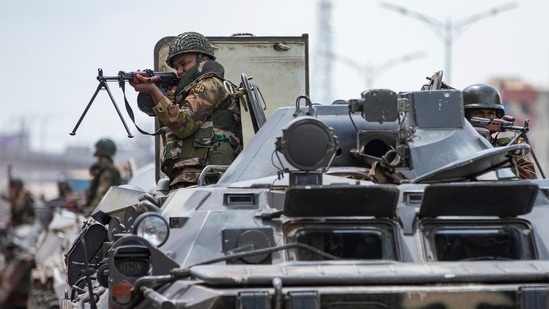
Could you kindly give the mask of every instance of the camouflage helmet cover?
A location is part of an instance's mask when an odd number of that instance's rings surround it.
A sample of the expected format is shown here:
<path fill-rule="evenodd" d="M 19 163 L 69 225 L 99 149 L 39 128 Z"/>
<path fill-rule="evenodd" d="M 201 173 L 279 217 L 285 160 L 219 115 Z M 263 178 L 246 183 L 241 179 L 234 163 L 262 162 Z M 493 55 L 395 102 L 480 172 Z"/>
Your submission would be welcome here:
<path fill-rule="evenodd" d="M 116 153 L 116 145 L 112 140 L 107 138 L 103 138 L 98 141 L 95 145 L 96 152 L 97 152 L 103 155 L 111 157 Z"/>
<path fill-rule="evenodd" d="M 171 43 L 170 42 L 169 53 L 166 62 L 170 67 L 173 67 L 173 57 L 176 55 L 189 52 L 202 53 L 210 57 L 210 59 L 215 60 L 214 49 L 212 45 L 206 37 L 199 33 L 195 32 L 184 32 L 173 39 Z"/>
<path fill-rule="evenodd" d="M 473 84 L 463 89 L 464 109 L 465 107 L 466 116 L 471 110 L 476 109 L 496 109 L 496 115 L 499 119 L 504 116 L 505 112 L 502 102 L 501 96 L 498 90 L 494 87 L 490 85 L 486 84 Z"/>

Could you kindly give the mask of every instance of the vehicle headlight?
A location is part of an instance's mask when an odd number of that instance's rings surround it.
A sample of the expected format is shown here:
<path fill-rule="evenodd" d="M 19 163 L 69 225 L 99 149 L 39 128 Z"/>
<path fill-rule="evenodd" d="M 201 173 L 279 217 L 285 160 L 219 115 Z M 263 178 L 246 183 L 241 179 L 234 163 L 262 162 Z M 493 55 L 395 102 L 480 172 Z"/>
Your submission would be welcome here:
<path fill-rule="evenodd" d="M 165 243 L 169 236 L 169 225 L 166 219 L 157 213 L 144 213 L 137 217 L 132 227 L 132 233 L 135 235 L 143 238 L 150 242 L 153 246 L 160 247 Z"/>

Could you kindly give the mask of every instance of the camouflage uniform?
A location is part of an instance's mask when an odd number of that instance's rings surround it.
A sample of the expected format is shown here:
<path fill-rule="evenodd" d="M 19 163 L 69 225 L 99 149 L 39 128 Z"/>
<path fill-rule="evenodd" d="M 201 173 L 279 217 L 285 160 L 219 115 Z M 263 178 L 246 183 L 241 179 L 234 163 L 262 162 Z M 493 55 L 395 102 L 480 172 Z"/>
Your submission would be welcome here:
<path fill-rule="evenodd" d="M 463 89 L 463 93 L 465 113 L 465 117 L 470 120 L 472 112 L 477 109 L 486 109 L 493 110 L 497 118 L 504 118 L 505 112 L 500 93 L 495 87 L 487 84 L 473 84 Z M 513 172 L 521 179 L 538 179 L 534 165 L 527 155 L 516 160 L 516 168 L 513 168 Z M 494 147 L 498 147 L 503 146 L 510 142 L 516 133 L 513 131 L 510 137 L 507 133 L 509 132 L 489 132 L 494 134 L 487 137 Z"/>
<path fill-rule="evenodd" d="M 516 160 L 517 168 L 517 170 L 513 172 L 518 175 L 519 179 L 535 179 L 539 178 L 537 176 L 535 167 L 533 163 L 529 158 L 528 156 L 524 156 Z"/>
<path fill-rule="evenodd" d="M 34 199 L 31 193 L 25 189 L 21 186 L 19 190 L 14 194 L 10 194 L 11 211 L 11 215 L 10 226 L 16 226 L 27 223 L 31 223 L 32 219 L 34 216 Z"/>
<path fill-rule="evenodd" d="M 90 167 L 90 173 L 93 178 L 91 182 L 86 206 L 85 215 L 88 216 L 98 204 L 108 190 L 112 186 L 116 186 L 121 184 L 121 177 L 119 171 L 114 165 L 112 159 L 108 157 L 100 157 L 98 161 Z"/>
<path fill-rule="evenodd" d="M 242 131 L 240 107 L 238 103 L 225 88 L 223 76 L 224 72 L 222 65 L 213 60 L 207 60 L 199 63 L 183 76 L 178 86 L 178 91 L 175 104 L 164 96 L 153 109 L 161 125 L 166 127 L 167 131 L 162 138 L 164 146 L 161 166 L 162 170 L 170 179 L 170 185 L 183 187 L 196 184 L 201 171 L 207 164 L 226 165 L 231 163 L 242 149 Z"/>
<path fill-rule="evenodd" d="M 516 166 L 513 166 L 512 171 L 518 178 L 523 179 L 538 179 L 534 163 L 531 160 L 528 155 L 525 155 L 516 159 Z M 490 135 L 490 140 L 491 144 L 495 147 L 503 147 L 512 139 L 508 138 L 497 138 L 502 133 L 498 132 L 491 136 Z M 517 134 L 515 132 L 511 132 L 514 134 Z"/>
<path fill-rule="evenodd" d="M 516 159 L 516 166 L 513 167 L 513 172 L 521 179 L 537 179 L 536 169 L 534 164 L 531 160 L 528 155 L 526 155 Z M 517 132 L 500 132 L 494 133 L 491 137 L 492 146 L 497 147 L 504 146 L 510 142 L 515 137 Z M 517 143 L 523 143 L 525 142 L 523 138 L 519 138 Z"/>

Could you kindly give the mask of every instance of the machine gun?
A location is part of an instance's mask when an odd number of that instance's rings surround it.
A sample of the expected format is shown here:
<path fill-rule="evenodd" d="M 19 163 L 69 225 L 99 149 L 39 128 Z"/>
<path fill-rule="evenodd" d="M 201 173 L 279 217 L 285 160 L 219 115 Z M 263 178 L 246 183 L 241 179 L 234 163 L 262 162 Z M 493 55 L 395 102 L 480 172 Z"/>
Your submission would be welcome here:
<path fill-rule="evenodd" d="M 118 76 L 104 76 L 101 68 L 99 68 L 97 79 L 100 83 L 74 128 L 70 134 L 71 135 L 75 135 L 77 130 L 100 90 L 105 89 L 107 92 L 125 128 L 129 138 L 133 138 L 133 136 L 130 132 L 124 119 L 121 114 L 119 109 L 109 88 L 107 82 L 112 81 L 117 81 L 123 92 L 127 111 L 135 125 L 135 118 L 132 110 L 126 98 L 125 91 L 125 82 L 136 83 L 140 83 L 139 79 L 137 79 L 137 75 L 145 76 L 149 77 L 149 80 L 165 91 L 170 87 L 177 85 L 179 79 L 175 73 L 161 72 L 155 72 L 148 69 L 143 71 L 129 72 L 119 71 Z M 150 134 L 140 129 L 136 124 L 136 128 L 141 132 L 145 134 Z"/>
<path fill-rule="evenodd" d="M 151 82 L 153 82 L 158 86 L 165 89 L 177 85 L 179 80 L 175 72 L 155 72 L 149 69 L 143 70 L 145 71 L 129 72 L 119 71 L 118 76 L 101 76 L 101 79 L 98 75 L 98 81 L 102 79 L 106 81 L 113 80 L 117 80 L 121 86 L 126 81 L 133 83 L 141 83 L 137 77 L 138 75 L 148 77 Z"/>

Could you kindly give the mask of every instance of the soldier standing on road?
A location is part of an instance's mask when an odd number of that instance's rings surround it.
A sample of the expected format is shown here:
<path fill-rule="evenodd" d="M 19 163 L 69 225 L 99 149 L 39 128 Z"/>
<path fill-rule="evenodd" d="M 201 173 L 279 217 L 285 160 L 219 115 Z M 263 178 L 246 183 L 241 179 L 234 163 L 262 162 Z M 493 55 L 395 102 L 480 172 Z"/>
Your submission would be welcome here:
<path fill-rule="evenodd" d="M 99 160 L 90 167 L 90 173 L 92 177 L 90 187 L 87 193 L 87 199 L 84 212 L 84 216 L 89 216 L 93 211 L 110 187 L 114 186 L 121 185 L 121 177 L 119 171 L 114 165 L 112 157 L 116 154 L 116 145 L 111 139 L 105 138 L 98 141 L 95 145 L 95 151 L 94 155 Z"/>
<path fill-rule="evenodd" d="M 58 207 L 76 212 L 80 210 L 80 207 L 82 203 L 78 196 L 73 191 L 68 181 L 64 180 L 60 180 L 57 182 L 58 192 L 58 196 L 55 198 L 46 202 L 46 206 L 56 208 Z"/>
<path fill-rule="evenodd" d="M 201 34 L 194 32 L 186 32 L 179 35 L 171 42 L 166 63 L 175 70 L 180 80 L 178 86 L 164 94 L 148 77 L 137 75 L 140 83 L 131 83 L 137 92 L 150 93 L 155 105 L 153 110 L 161 125 L 167 129 L 163 136 L 163 149 L 161 169 L 170 179 L 171 189 L 195 185 L 203 168 L 208 164 L 225 165 L 231 164 L 242 148 L 242 129 L 240 108 L 238 100 L 234 99 L 224 86 L 224 67 L 215 60 L 214 49 L 210 42 Z"/>
<path fill-rule="evenodd" d="M 9 180 L 9 199 L 11 206 L 11 218 L 8 225 L 14 227 L 22 224 L 31 223 L 34 217 L 34 198 L 31 192 L 25 189 L 24 184 L 22 180 L 18 178 L 14 178 Z"/>

